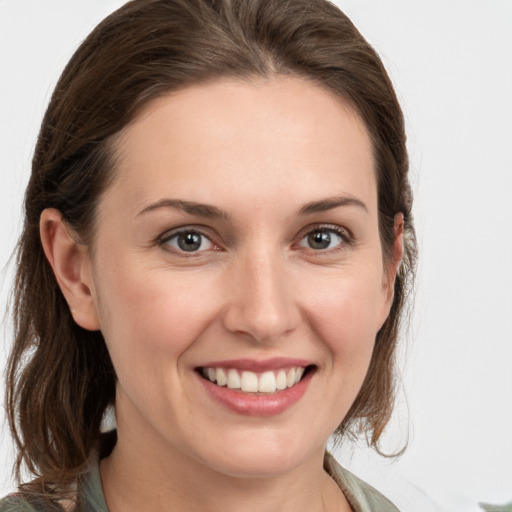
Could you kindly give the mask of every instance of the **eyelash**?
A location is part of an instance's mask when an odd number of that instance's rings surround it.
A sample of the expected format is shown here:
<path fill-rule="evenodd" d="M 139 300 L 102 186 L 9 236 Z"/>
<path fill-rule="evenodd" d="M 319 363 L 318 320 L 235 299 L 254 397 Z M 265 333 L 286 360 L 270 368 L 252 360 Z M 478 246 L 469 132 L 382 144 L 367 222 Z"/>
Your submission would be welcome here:
<path fill-rule="evenodd" d="M 206 250 L 198 251 L 191 251 L 181 250 L 178 248 L 171 247 L 169 243 L 172 239 L 178 240 L 181 235 L 197 235 L 202 238 L 201 245 L 206 239 L 214 248 L 214 250 L 220 250 L 219 246 L 213 241 L 211 235 L 207 235 L 200 229 L 193 227 L 188 228 L 183 228 L 176 231 L 168 232 L 158 239 L 158 245 L 164 250 L 185 257 L 196 257 Z"/>
<path fill-rule="evenodd" d="M 350 232 L 344 228 L 334 225 L 318 225 L 308 228 L 300 234 L 299 242 L 295 243 L 293 247 L 303 247 L 317 255 L 330 255 L 353 245 L 354 241 Z M 202 239 L 201 246 L 205 239 L 212 245 L 214 251 L 222 250 L 210 235 L 205 234 L 202 230 L 194 227 L 187 227 L 176 231 L 168 232 L 161 236 L 157 241 L 159 246 L 164 250 L 178 255 L 182 257 L 197 257 L 201 254 L 212 249 L 188 251 L 170 246 L 169 241 L 176 240 L 182 235 L 199 235 Z M 333 233 L 340 238 L 340 243 L 333 248 L 321 249 L 316 249 L 303 246 L 300 244 L 310 236 L 317 233 Z"/>
<path fill-rule="evenodd" d="M 299 245 L 310 236 L 316 233 L 325 233 L 330 234 L 334 233 L 340 239 L 340 243 L 334 247 L 329 249 L 314 249 L 310 247 L 305 247 L 317 255 L 331 255 L 348 248 L 354 243 L 353 237 L 347 229 L 334 225 L 317 225 L 311 228 L 307 228 L 307 230 L 303 235 L 301 234 L 299 242 L 297 245 Z"/>

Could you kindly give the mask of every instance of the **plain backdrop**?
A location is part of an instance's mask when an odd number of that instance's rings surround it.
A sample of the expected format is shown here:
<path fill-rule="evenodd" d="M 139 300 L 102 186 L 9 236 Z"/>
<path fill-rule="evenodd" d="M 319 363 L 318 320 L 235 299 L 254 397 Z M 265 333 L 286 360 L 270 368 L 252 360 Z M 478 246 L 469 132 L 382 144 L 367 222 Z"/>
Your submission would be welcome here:
<path fill-rule="evenodd" d="M 416 306 L 410 330 L 403 337 L 401 355 L 403 390 L 383 447 L 392 450 L 408 439 L 408 449 L 398 461 L 385 460 L 365 448 L 363 443 L 352 448 L 346 445 L 336 452 L 344 464 L 388 494 L 405 511 L 472 511 L 478 501 L 502 503 L 512 500 L 512 44 L 512 0 L 341 0 L 337 2 L 380 54 L 394 82 L 407 119 L 416 222 L 421 252 L 416 294 Z M 19 232 L 21 205 L 37 131 L 54 83 L 76 46 L 103 17 L 122 4 L 123 0 L 0 0 L 0 308 L 4 311 L 13 274 L 8 262 Z M 13 453 L 6 427 L 1 426 L 0 496 L 15 488 L 10 475 Z M 0 371 L 11 341 L 6 321 L 0 346 Z"/>

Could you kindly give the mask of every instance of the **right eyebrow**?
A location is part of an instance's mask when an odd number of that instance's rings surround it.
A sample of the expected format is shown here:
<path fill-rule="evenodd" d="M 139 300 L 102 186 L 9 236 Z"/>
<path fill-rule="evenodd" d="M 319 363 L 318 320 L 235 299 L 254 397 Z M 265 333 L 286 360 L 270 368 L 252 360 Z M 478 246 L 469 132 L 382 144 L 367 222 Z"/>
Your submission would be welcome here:
<path fill-rule="evenodd" d="M 155 210 L 162 208 L 168 208 L 180 210 L 190 215 L 213 219 L 228 219 L 229 215 L 228 213 L 215 206 L 206 204 L 176 199 L 165 198 L 153 203 L 146 207 L 137 214 L 137 216 L 143 215 Z"/>

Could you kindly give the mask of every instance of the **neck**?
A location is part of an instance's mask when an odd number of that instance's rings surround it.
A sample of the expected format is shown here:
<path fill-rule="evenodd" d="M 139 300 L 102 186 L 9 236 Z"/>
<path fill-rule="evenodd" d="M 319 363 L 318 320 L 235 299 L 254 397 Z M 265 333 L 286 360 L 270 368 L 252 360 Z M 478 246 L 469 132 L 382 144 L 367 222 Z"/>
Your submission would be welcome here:
<path fill-rule="evenodd" d="M 240 512 L 293 512 L 305 510 L 310 512 L 351 511 L 340 489 L 323 469 L 323 448 L 313 454 L 299 466 L 281 474 L 259 477 L 225 475 L 184 454 L 171 449 L 144 444 L 144 452 L 140 451 L 141 444 L 128 443 L 120 432 L 118 442 L 111 455 L 102 461 L 100 469 L 105 496 L 110 512 L 121 512 L 162 510 L 193 510 L 199 512 L 224 512 L 231 509 Z"/>

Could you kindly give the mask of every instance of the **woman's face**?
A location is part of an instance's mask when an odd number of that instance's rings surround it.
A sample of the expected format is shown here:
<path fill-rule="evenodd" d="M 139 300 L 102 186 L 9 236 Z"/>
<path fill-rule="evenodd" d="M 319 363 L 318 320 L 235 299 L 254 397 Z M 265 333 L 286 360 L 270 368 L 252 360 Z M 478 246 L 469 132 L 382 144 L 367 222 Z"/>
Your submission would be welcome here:
<path fill-rule="evenodd" d="M 228 475 L 270 476 L 296 468 L 322 453 L 329 436 L 343 419 L 357 395 L 368 368 L 376 334 L 389 313 L 392 277 L 384 266 L 378 231 L 377 192 L 370 140 L 361 120 L 347 104 L 327 91 L 299 79 L 281 78 L 251 82 L 223 81 L 187 88 L 156 100 L 122 133 L 118 143 L 118 177 L 100 199 L 93 252 L 85 274 L 94 301 L 99 325 L 107 343 L 118 378 L 116 405 L 120 447 L 130 446 L 132 456 L 165 461 L 176 457 Z"/>

